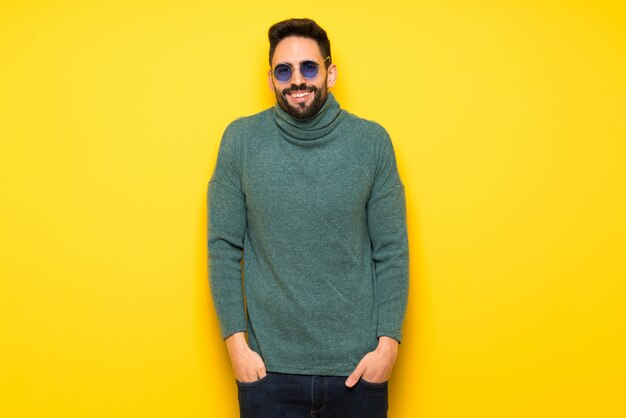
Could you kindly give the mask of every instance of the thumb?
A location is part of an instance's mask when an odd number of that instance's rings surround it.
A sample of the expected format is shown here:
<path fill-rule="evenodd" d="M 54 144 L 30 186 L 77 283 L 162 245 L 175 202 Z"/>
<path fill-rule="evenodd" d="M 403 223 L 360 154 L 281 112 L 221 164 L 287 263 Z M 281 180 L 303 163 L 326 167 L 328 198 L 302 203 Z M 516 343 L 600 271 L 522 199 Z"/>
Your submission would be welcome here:
<path fill-rule="evenodd" d="M 354 371 L 348 377 L 345 383 L 346 386 L 350 388 L 354 386 L 358 382 L 365 371 L 365 365 L 364 367 L 362 360 L 356 367 Z"/>

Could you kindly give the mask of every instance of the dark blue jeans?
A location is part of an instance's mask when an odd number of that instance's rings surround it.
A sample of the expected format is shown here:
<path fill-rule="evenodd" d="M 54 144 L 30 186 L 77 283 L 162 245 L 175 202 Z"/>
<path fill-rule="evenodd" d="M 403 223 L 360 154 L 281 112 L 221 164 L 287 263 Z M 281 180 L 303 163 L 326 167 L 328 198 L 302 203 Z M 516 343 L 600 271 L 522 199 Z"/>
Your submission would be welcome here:
<path fill-rule="evenodd" d="M 303 418 L 307 417 L 326 418 L 387 418 L 388 400 L 388 389 L 387 382 L 381 383 L 369 383 L 362 379 L 352 388 L 347 388 L 344 383 L 347 377 L 298 375 L 269 372 L 264 378 L 254 382 L 246 383 L 237 382 L 240 411 L 240 418 Z"/>

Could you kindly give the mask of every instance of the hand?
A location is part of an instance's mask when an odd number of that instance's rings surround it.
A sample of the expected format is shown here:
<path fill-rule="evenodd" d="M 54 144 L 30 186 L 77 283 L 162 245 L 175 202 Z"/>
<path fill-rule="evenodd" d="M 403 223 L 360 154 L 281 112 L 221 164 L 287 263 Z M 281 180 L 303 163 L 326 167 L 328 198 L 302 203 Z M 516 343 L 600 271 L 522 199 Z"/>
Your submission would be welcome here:
<path fill-rule="evenodd" d="M 249 348 L 243 332 L 238 332 L 225 339 L 234 374 L 237 381 L 242 382 L 253 382 L 262 379 L 267 374 L 264 362 L 259 354 Z"/>
<path fill-rule="evenodd" d="M 377 348 L 373 351 L 366 354 L 361 360 L 353 372 L 348 378 L 344 384 L 348 387 L 353 387 L 362 378 L 371 383 L 378 383 L 387 381 L 391 375 L 392 369 L 397 357 L 398 351 L 398 343 L 395 339 L 381 335 Z"/>

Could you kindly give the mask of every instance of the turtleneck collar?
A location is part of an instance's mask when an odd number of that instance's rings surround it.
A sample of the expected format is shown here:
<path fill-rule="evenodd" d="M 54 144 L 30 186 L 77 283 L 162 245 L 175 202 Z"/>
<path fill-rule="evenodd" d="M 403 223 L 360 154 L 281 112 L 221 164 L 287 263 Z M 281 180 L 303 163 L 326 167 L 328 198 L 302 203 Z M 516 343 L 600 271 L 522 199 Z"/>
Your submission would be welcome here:
<path fill-rule="evenodd" d="M 310 143 L 317 143 L 322 140 L 339 125 L 345 113 L 340 107 L 333 95 L 330 91 L 326 101 L 318 113 L 312 117 L 307 119 L 297 119 L 290 115 L 277 104 L 274 106 L 274 119 L 284 137 L 291 142 L 295 142 L 299 144 Z"/>

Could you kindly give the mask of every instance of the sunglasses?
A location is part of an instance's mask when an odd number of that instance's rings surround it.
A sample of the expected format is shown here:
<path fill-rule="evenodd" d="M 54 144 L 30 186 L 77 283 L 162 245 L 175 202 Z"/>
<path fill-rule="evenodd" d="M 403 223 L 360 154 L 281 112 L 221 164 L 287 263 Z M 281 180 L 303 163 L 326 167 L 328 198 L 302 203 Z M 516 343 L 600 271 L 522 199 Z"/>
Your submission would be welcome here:
<path fill-rule="evenodd" d="M 274 77 L 280 82 L 287 82 L 292 78 L 293 74 L 293 65 L 286 63 L 281 63 L 276 66 L 273 70 Z M 302 76 L 306 79 L 313 79 L 318 75 L 320 63 L 319 65 L 316 61 L 307 60 L 300 63 L 299 69 Z M 329 56 L 322 62 L 324 63 L 331 58 Z"/>

